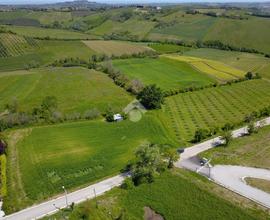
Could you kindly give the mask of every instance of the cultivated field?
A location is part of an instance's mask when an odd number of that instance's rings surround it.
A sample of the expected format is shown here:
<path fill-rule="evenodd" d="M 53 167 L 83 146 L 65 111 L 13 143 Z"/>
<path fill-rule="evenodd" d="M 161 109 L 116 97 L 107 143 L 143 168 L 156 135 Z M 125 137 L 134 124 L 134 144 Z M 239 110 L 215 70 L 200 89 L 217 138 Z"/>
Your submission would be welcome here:
<path fill-rule="evenodd" d="M 29 65 L 34 63 L 39 66 L 43 66 L 52 62 L 59 59 L 63 59 L 68 57 L 79 58 L 83 59 L 87 61 L 95 52 L 93 51 L 80 41 L 71 41 L 49 40 L 37 41 L 39 46 L 29 50 L 24 50 L 24 54 L 14 57 L 10 57 L 0 58 L 0 72 L 5 71 L 10 71 L 24 69 Z"/>
<path fill-rule="evenodd" d="M 2 33 L 1 35 L 0 33 L 0 58 L 14 56 L 18 56 L 24 54 L 28 51 L 30 51 L 34 49 L 35 48 L 39 47 L 38 42 L 35 40 L 29 37 L 22 37 L 17 35 L 11 34 L 6 34 Z"/>
<path fill-rule="evenodd" d="M 261 80 L 253 80 L 226 86 L 218 87 L 190 93 L 186 93 L 177 95 L 167 98 L 164 109 L 166 115 L 165 119 L 169 122 L 171 127 L 174 131 L 179 140 L 190 141 L 193 137 L 196 130 L 200 128 L 213 128 L 216 126 L 222 126 L 228 122 L 239 122 L 244 119 L 245 115 L 269 105 L 270 99 L 270 86 L 269 82 Z"/>
<path fill-rule="evenodd" d="M 266 18 L 251 17 L 247 20 L 232 19 L 222 18 L 218 18 L 214 24 L 205 36 L 203 40 L 219 40 L 225 43 L 239 47 L 253 48 L 263 52 L 270 53 L 270 20 Z"/>
<path fill-rule="evenodd" d="M 223 81 L 231 80 L 234 79 L 244 77 L 244 76 L 246 72 L 232 67 L 220 62 L 212 60 L 192 57 L 186 56 L 166 55 L 164 56 L 166 57 L 184 62 L 186 62 L 193 66 L 194 68 L 211 76 L 222 82 Z"/>
<path fill-rule="evenodd" d="M 168 137 L 166 132 L 157 119 L 149 115 L 145 115 L 143 119 L 136 123 L 127 120 L 120 123 L 107 123 L 99 121 L 70 123 L 51 126 L 38 127 L 15 131 L 10 133 L 10 138 L 8 170 L 16 170 L 16 172 L 8 172 L 8 183 L 9 191 L 8 196 L 5 200 L 5 208 L 10 212 L 45 199 L 57 193 L 62 193 L 62 187 L 64 185 L 69 190 L 101 179 L 118 173 L 127 163 L 133 157 L 134 151 L 138 146 L 147 141 L 155 143 L 177 145 Z"/>
<path fill-rule="evenodd" d="M 150 35 L 149 33 L 149 38 L 157 36 L 157 35 L 164 36 L 174 37 L 180 39 L 189 41 L 196 40 L 203 40 L 205 36 L 208 32 L 209 30 L 216 21 L 216 19 L 212 17 L 201 15 L 184 15 L 184 17 L 180 16 L 179 15 L 176 19 L 170 15 L 168 17 L 164 17 L 163 16 L 162 21 L 169 24 L 161 27 L 157 27 L 151 30 Z M 179 12 L 182 14 L 184 13 Z M 174 13 L 177 14 L 179 13 Z"/>
<path fill-rule="evenodd" d="M 120 88 L 115 85 L 112 80 L 102 73 L 82 68 L 75 67 L 73 68 L 50 68 L 36 69 L 29 71 L 20 71 L 14 72 L 10 75 L 6 73 L 1 77 L 2 74 L 0 72 L 0 111 L 5 110 L 5 105 L 15 98 L 17 99 L 21 110 L 26 110 L 31 111 L 33 107 L 36 107 L 40 105 L 43 98 L 47 96 L 55 96 L 58 100 L 60 112 L 83 112 L 92 108 L 97 108 L 101 111 L 106 110 L 109 106 L 121 109 L 127 105 L 132 99 L 131 97 Z"/>
<path fill-rule="evenodd" d="M 135 54 L 146 51 L 147 50 L 151 50 L 150 48 L 137 44 L 125 42 L 109 41 L 104 41 L 98 40 L 100 41 L 83 41 L 87 46 L 97 53 L 102 54 L 110 55 L 114 55 L 119 56 L 125 54 Z"/>
<path fill-rule="evenodd" d="M 215 80 L 211 78 L 206 74 L 200 72 L 191 67 L 188 63 L 182 62 L 162 57 L 157 59 L 146 58 L 142 59 L 136 59 L 114 60 L 113 65 L 122 72 L 131 78 L 135 78 L 141 80 L 145 85 L 150 84 L 156 84 L 165 90 L 170 90 L 194 86 L 200 86 L 207 85 L 211 83 L 215 82 Z"/>
<path fill-rule="evenodd" d="M 216 49 L 201 48 L 199 49 L 193 49 L 189 51 L 184 52 L 184 55 L 188 56 L 192 56 L 204 59 L 207 59 L 219 61 L 223 63 L 244 71 L 248 72 L 248 71 L 261 73 L 263 68 L 268 64 L 269 64 L 270 60 L 261 55 L 231 51 L 218 50 Z"/>

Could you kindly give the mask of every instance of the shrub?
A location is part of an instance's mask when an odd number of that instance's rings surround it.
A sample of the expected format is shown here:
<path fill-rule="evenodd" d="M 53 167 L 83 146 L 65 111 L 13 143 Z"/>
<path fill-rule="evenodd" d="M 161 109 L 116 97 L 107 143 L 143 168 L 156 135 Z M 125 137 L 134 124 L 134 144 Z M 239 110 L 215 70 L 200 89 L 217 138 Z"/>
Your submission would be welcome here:
<path fill-rule="evenodd" d="M 128 190 L 134 188 L 134 184 L 131 178 L 126 178 L 123 183 L 122 182 L 121 188 L 124 189 Z"/>
<path fill-rule="evenodd" d="M 98 109 L 97 108 L 93 108 L 95 109 L 92 109 L 85 111 L 83 118 L 84 116 L 84 118 L 89 120 L 94 119 L 100 117 L 100 113 Z"/>
<path fill-rule="evenodd" d="M 201 141 L 209 136 L 209 131 L 206 129 L 197 129 L 195 132 L 194 137 L 192 141 L 193 143 L 197 143 Z"/>
<path fill-rule="evenodd" d="M 114 113 L 112 109 L 110 108 L 109 107 L 106 111 L 105 115 L 106 121 L 111 122 L 115 121 L 114 120 Z"/>

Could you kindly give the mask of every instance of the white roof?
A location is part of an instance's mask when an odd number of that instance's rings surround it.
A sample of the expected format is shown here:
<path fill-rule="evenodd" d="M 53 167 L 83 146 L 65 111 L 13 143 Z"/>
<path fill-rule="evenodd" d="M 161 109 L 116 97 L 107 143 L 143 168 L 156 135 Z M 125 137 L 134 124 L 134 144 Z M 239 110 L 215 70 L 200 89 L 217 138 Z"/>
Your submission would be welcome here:
<path fill-rule="evenodd" d="M 123 118 L 122 117 L 121 114 L 116 114 L 113 116 L 114 120 L 118 120 Z"/>

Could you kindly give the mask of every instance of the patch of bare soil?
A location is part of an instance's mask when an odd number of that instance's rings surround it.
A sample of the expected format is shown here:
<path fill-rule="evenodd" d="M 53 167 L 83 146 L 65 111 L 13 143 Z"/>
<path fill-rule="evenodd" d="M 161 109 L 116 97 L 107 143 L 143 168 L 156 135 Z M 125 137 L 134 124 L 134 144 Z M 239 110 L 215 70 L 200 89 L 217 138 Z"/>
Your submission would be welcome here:
<path fill-rule="evenodd" d="M 149 207 L 144 207 L 144 220 L 164 220 L 164 219 L 161 215 L 157 213 Z"/>

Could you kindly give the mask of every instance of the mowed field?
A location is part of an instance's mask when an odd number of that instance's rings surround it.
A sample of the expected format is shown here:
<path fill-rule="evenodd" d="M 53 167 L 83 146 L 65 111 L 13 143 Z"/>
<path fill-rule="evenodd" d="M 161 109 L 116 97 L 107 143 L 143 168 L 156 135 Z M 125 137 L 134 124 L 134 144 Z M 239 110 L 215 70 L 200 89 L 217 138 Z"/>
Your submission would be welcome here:
<path fill-rule="evenodd" d="M 188 87 L 195 86 L 201 86 L 210 84 L 216 81 L 210 77 L 206 74 L 200 72 L 191 67 L 188 63 L 182 62 L 162 57 L 157 59 L 146 58 L 142 59 L 134 59 L 114 60 L 113 65 L 123 73 L 133 79 L 134 78 L 138 79 L 146 85 L 151 84 L 156 84 L 164 90 L 170 90 Z"/>
<path fill-rule="evenodd" d="M 213 158 L 211 163 L 216 164 L 241 165 L 251 167 L 258 167 L 263 168 L 270 169 L 270 126 L 262 128 L 257 133 L 250 136 L 246 136 L 241 138 L 235 139 L 230 143 L 228 147 L 220 147 L 212 149 L 203 153 L 202 152 L 202 157 Z"/>
<path fill-rule="evenodd" d="M 15 46 L 13 47 L 19 48 L 20 52 L 16 52 L 17 56 L 0 57 L 0 72 L 7 71 L 12 71 L 17 70 L 24 69 L 30 64 L 37 64 L 43 66 L 51 63 L 56 60 L 70 57 L 77 58 L 77 57 L 83 59 L 87 61 L 95 52 L 88 47 L 80 41 L 74 41 L 52 40 L 44 40 L 40 41 L 36 40 L 38 46 L 30 50 L 24 47 L 20 46 L 20 44 L 11 44 Z"/>
<path fill-rule="evenodd" d="M 207 74 L 212 77 L 217 79 L 218 81 L 222 82 L 230 80 L 239 78 L 243 78 L 246 73 L 246 72 L 227 65 L 223 63 L 216 61 L 207 59 L 203 59 L 199 58 L 186 56 L 170 55 L 164 55 L 165 57 L 176 60 L 189 63 L 191 65 L 197 70 Z"/>
<path fill-rule="evenodd" d="M 97 108 L 101 111 L 105 111 L 109 106 L 114 107 L 120 110 L 128 104 L 132 99 L 125 91 L 115 85 L 109 77 L 102 73 L 78 67 L 72 68 L 48 68 L 36 69 L 28 71 L 19 71 L 3 73 L 0 73 L 0 111 L 4 110 L 6 104 L 11 102 L 15 98 L 17 99 L 21 110 L 31 111 L 33 107 L 36 107 L 40 105 L 43 98 L 47 96 L 55 96 L 58 100 L 58 109 L 63 113 L 79 112 L 82 113 L 88 109 Z"/>
<path fill-rule="evenodd" d="M 270 59 L 265 57 L 261 55 L 231 51 L 227 51 L 214 49 L 205 48 L 201 48 L 199 49 L 194 49 L 187 51 L 184 52 L 184 55 L 189 56 L 198 57 L 198 58 L 214 60 L 219 61 L 223 63 L 241 70 L 248 72 L 248 71 L 261 73 L 265 66 L 269 65 L 270 63 Z"/>
<path fill-rule="evenodd" d="M 93 36 L 80 32 L 71 31 L 58 29 L 53 29 L 36 27 L 26 26 L 6 26 L 7 29 L 12 31 L 13 32 L 23 36 L 33 37 L 44 38 L 49 37 L 53 39 L 64 39 L 68 40 L 77 39 L 85 39 L 85 40 L 89 39 L 93 39 Z"/>
<path fill-rule="evenodd" d="M 245 115 L 258 110 L 269 105 L 270 101 L 270 84 L 268 81 L 260 80 L 253 80 L 239 83 L 228 86 L 217 87 L 189 93 L 180 94 L 166 98 L 163 115 L 166 121 L 174 131 L 179 140 L 190 141 L 193 137 L 196 130 L 200 128 L 213 128 L 217 126 L 222 126 L 228 122 L 232 122 L 236 123 L 240 122 L 244 119 Z"/>
<path fill-rule="evenodd" d="M 142 144 L 149 141 L 153 143 L 168 144 L 176 147 L 176 142 L 169 137 L 163 127 L 158 120 L 150 115 L 144 115 L 143 119 L 136 123 L 127 120 L 120 123 L 108 123 L 100 121 L 70 123 L 51 126 L 28 128 L 14 131 L 9 134 L 10 140 L 8 155 L 8 170 L 17 172 L 8 172 L 8 196 L 5 200 L 5 210 L 10 212 L 45 199 L 57 193 L 62 193 L 62 187 L 64 185 L 69 190 L 101 179 L 118 173 L 134 155 L 134 150 Z"/>
<path fill-rule="evenodd" d="M 120 56 L 124 54 L 137 54 L 141 52 L 143 52 L 147 50 L 152 50 L 149 47 L 138 44 L 125 42 L 115 41 L 105 41 L 100 40 L 96 41 L 83 41 L 85 45 L 86 45 L 90 48 L 97 53 L 101 54 L 105 54 L 110 56 L 113 55 Z"/>
<path fill-rule="evenodd" d="M 114 189 L 102 196 L 97 198 L 98 208 L 96 206 L 95 200 L 90 200 L 77 206 L 69 216 L 68 214 L 68 219 L 73 220 L 80 219 L 80 216 L 85 215 L 90 219 L 101 220 L 111 220 L 113 216 L 123 216 L 127 219 L 140 220 L 145 218 L 145 208 L 150 208 L 155 212 L 161 215 L 164 219 L 173 220 L 179 219 L 184 220 L 205 220 L 209 219 L 228 220 L 263 220 L 267 218 L 267 214 L 256 213 L 251 209 L 245 208 L 243 200 L 239 203 L 235 202 L 236 198 L 230 192 L 226 191 L 213 183 L 189 172 L 184 170 L 173 170 L 156 177 L 154 182 L 150 184 L 143 184 L 137 187 L 130 189 Z M 61 220 L 68 211 L 49 217 L 43 219 L 45 220 Z M 150 212 L 147 216 L 152 216 Z"/>

